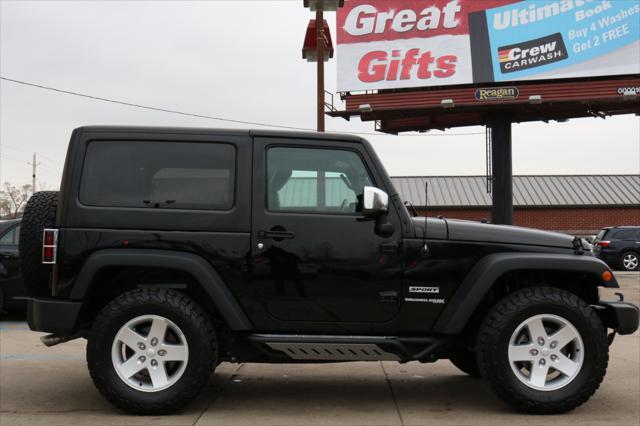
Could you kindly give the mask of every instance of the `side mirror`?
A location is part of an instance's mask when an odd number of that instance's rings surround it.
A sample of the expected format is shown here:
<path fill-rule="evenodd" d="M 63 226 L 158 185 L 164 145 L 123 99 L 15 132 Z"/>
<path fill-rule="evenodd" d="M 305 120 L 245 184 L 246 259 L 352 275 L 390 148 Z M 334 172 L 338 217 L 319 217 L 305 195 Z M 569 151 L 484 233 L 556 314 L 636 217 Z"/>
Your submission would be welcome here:
<path fill-rule="evenodd" d="M 363 205 L 362 214 L 366 217 L 377 217 L 387 213 L 388 209 L 389 198 L 387 193 L 378 188 L 365 185 L 363 195 Z"/>

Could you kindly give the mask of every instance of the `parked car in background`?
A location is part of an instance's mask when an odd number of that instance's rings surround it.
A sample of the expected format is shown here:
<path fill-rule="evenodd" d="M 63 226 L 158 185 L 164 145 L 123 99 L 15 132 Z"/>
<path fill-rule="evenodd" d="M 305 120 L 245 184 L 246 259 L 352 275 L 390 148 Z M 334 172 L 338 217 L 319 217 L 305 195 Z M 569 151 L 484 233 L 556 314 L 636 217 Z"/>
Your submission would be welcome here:
<path fill-rule="evenodd" d="M 0 221 L 0 312 L 11 310 L 24 310 L 26 306 L 25 300 L 13 300 L 14 297 L 26 296 L 22 276 L 20 271 L 18 250 L 21 219 L 15 219 L 13 220 L 4 220 Z"/>
<path fill-rule="evenodd" d="M 601 230 L 596 237 L 594 251 L 597 256 L 613 268 L 616 268 L 628 271 L 636 271 L 640 269 L 640 226 L 618 226 L 614 227 L 608 227 Z"/>

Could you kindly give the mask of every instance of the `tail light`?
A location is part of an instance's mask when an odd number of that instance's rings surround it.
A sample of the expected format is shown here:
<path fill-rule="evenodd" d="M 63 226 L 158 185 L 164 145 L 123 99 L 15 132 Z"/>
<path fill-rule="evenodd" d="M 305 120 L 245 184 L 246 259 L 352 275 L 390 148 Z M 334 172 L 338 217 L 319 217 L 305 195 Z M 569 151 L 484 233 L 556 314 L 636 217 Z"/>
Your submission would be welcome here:
<path fill-rule="evenodd" d="M 58 238 L 58 229 L 43 229 L 43 245 L 42 264 L 56 264 L 56 258 Z"/>
<path fill-rule="evenodd" d="M 604 248 L 609 247 L 610 243 L 610 241 L 600 241 L 596 242 L 596 246 L 597 245 Z"/>

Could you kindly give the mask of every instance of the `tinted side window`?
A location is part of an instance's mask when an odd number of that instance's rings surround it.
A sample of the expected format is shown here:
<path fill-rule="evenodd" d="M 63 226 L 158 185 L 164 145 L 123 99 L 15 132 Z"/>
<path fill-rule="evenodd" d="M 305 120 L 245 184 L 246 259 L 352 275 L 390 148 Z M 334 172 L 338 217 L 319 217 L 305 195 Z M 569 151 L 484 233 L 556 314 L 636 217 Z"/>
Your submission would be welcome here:
<path fill-rule="evenodd" d="M 631 229 L 621 229 L 623 230 L 618 230 L 612 233 L 611 238 L 620 239 L 630 239 L 634 237 L 635 235 L 635 230 Z"/>
<path fill-rule="evenodd" d="M 362 159 L 353 151 L 305 148 L 270 148 L 267 154 L 267 205 L 269 210 L 274 211 L 326 213 L 341 214 L 353 214 L 361 210 L 363 187 L 373 185 Z"/>
<path fill-rule="evenodd" d="M 116 141 L 95 141 L 88 144 L 79 196 L 81 203 L 89 206 L 208 210 L 227 210 L 233 206 L 235 181 L 235 149 L 232 145 L 223 143 L 207 143 Z"/>
<path fill-rule="evenodd" d="M 20 244 L 19 243 L 19 232 L 20 228 L 21 227 L 18 226 L 14 227 L 3 235 L 0 239 L 0 245 L 6 245 L 11 246 Z"/>

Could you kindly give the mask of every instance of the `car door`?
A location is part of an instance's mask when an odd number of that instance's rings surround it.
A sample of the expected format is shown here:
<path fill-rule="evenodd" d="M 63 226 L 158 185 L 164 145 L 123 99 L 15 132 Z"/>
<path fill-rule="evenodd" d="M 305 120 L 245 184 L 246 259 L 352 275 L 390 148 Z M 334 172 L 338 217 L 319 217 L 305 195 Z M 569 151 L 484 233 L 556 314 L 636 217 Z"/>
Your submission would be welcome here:
<path fill-rule="evenodd" d="M 630 249 L 634 249 L 635 242 L 636 238 L 636 230 L 632 228 L 621 228 L 613 231 L 610 237 L 611 241 L 611 247 L 617 250 L 621 256 L 625 251 Z"/>
<path fill-rule="evenodd" d="M 252 221 L 252 268 L 255 286 L 264 307 L 272 317 L 282 321 L 337 323 L 388 321 L 398 312 L 397 296 L 400 289 L 402 265 L 398 248 L 401 234 L 399 216 L 391 208 L 387 218 L 394 228 L 392 235 L 384 237 L 376 234 L 374 221 L 365 220 L 360 212 L 364 186 L 380 186 L 381 180 L 369 166 L 367 153 L 357 144 L 332 142 L 330 147 L 314 145 L 311 141 L 268 138 L 257 138 L 254 142 L 253 210 Z"/>
<path fill-rule="evenodd" d="M 6 301 L 15 296 L 23 296 L 24 291 L 22 284 L 22 278 L 19 265 L 19 256 L 18 251 L 20 226 L 19 224 L 10 228 L 0 236 L 0 263 L 2 266 L 0 269 L 0 282 Z"/>

